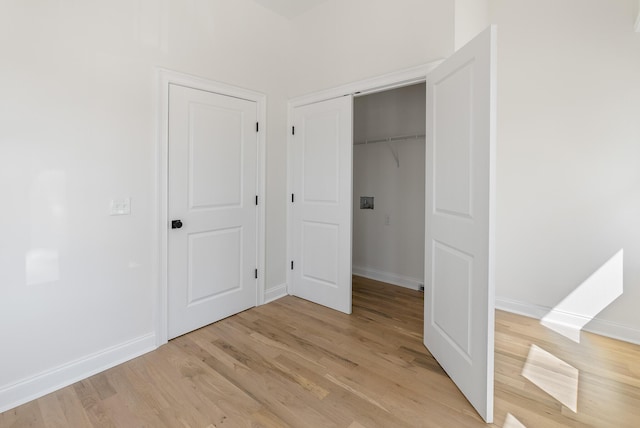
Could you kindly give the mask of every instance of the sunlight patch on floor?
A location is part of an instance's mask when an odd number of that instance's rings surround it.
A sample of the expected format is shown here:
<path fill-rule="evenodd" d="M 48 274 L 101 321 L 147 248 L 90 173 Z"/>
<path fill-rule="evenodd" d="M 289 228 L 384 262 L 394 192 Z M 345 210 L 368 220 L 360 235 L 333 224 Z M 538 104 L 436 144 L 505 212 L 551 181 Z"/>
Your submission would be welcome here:
<path fill-rule="evenodd" d="M 577 369 L 550 353 L 535 345 L 531 345 L 527 360 L 522 372 L 523 376 L 571 410 L 577 413 L 579 372 Z"/>
<path fill-rule="evenodd" d="M 504 428 L 528 428 L 523 424 L 515 417 L 510 413 L 508 413 L 505 420 L 503 427 Z"/>

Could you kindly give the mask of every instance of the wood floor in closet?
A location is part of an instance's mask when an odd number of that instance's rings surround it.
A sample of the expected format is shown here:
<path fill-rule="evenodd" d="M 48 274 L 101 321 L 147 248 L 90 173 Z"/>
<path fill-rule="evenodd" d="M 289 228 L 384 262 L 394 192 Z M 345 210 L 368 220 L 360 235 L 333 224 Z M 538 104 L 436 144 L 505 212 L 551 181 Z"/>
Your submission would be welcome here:
<path fill-rule="evenodd" d="M 357 277 L 353 278 L 353 314 L 348 316 L 294 297 L 287 297 L 260 307 L 254 308 L 173 340 L 157 350 L 14 409 L 0 415 L 0 427 L 426 427 L 481 427 L 486 426 L 422 344 L 423 293 Z M 498 311 L 496 315 L 495 392 L 495 426 L 520 427 L 640 427 L 640 347 L 583 332 L 578 344 L 540 325 L 536 320 Z"/>

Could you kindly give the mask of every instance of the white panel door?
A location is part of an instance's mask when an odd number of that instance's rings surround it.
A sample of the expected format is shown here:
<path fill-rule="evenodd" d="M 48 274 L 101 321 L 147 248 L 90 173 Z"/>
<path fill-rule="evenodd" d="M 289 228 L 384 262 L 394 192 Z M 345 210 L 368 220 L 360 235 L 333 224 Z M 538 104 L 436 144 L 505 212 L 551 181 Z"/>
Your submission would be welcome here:
<path fill-rule="evenodd" d="M 168 337 L 173 338 L 256 305 L 257 229 L 256 187 L 257 155 L 257 106 L 255 102 L 172 84 L 169 90 L 169 122 L 168 211 L 169 215 L 168 252 Z"/>
<path fill-rule="evenodd" d="M 425 281 L 425 345 L 487 423 L 493 419 L 494 340 L 494 191 L 495 175 L 494 106 L 495 70 L 494 61 L 495 27 L 486 30 L 427 75 L 427 149 Z"/>
<path fill-rule="evenodd" d="M 293 165 L 293 268 L 291 294 L 346 313 L 351 314 L 351 233 L 352 151 L 352 96 L 347 96 L 294 108 Z"/>

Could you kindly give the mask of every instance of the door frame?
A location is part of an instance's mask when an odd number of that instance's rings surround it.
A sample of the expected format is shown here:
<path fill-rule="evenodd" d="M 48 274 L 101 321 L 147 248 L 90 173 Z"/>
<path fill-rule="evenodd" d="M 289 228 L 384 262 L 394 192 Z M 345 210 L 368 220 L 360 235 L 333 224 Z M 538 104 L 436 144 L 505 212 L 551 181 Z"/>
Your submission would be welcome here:
<path fill-rule="evenodd" d="M 157 347 L 168 342 L 168 203 L 168 137 L 169 115 L 169 86 L 173 84 L 255 102 L 257 106 L 257 116 L 259 125 L 256 169 L 257 189 L 259 200 L 256 223 L 257 229 L 257 267 L 258 271 L 256 305 L 263 305 L 265 295 L 265 249 L 266 177 L 266 94 L 188 74 L 162 68 L 156 68 L 155 117 L 155 154 L 156 168 L 155 172 L 156 192 L 156 207 L 153 262 L 155 275 L 152 282 L 157 284 L 154 308 L 154 325 Z"/>
<path fill-rule="evenodd" d="M 287 258 L 286 262 L 287 276 L 287 293 L 291 295 L 294 288 L 293 273 L 289 265 L 294 256 L 293 251 L 294 246 L 293 239 L 293 206 L 290 196 L 293 191 L 293 147 L 294 137 L 291 131 L 293 124 L 294 108 L 351 94 L 354 97 L 393 89 L 419 83 L 425 82 L 428 74 L 445 60 L 438 60 L 421 65 L 358 81 L 321 91 L 293 98 L 288 101 L 287 122 L 287 239 Z M 352 233 L 353 225 L 351 220 L 349 232 Z M 353 177 L 353 165 L 351 165 L 351 180 Z"/>

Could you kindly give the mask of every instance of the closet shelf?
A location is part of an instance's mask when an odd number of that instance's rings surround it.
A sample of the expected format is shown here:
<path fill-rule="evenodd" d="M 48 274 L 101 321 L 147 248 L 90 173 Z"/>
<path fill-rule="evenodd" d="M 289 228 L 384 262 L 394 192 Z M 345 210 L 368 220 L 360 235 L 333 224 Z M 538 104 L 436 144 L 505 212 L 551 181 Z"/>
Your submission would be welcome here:
<path fill-rule="evenodd" d="M 367 140 L 363 140 L 355 142 L 354 141 L 354 145 L 371 144 L 382 142 L 395 142 L 400 141 L 411 140 L 425 137 L 425 134 L 412 134 L 410 135 L 406 135 L 375 139 Z"/>
<path fill-rule="evenodd" d="M 354 145 L 359 145 L 379 143 L 382 142 L 386 143 L 386 145 L 391 152 L 395 161 L 397 167 L 400 167 L 399 155 L 398 150 L 395 144 L 390 144 L 396 142 L 412 140 L 425 137 L 425 134 L 413 134 L 411 135 L 405 135 L 386 138 L 369 140 L 366 140 L 358 142 L 354 142 Z"/>

